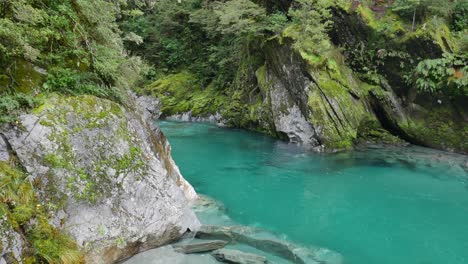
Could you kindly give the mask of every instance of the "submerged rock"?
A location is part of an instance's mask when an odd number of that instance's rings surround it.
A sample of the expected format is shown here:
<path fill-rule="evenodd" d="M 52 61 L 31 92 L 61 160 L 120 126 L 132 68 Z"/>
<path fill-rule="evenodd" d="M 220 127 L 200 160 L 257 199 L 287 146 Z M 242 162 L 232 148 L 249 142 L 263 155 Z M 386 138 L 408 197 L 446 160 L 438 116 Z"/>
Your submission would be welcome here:
<path fill-rule="evenodd" d="M 186 254 L 180 253 L 175 251 L 172 246 L 165 246 L 158 248 L 149 250 L 145 252 L 139 254 L 131 258 L 124 262 L 126 264 L 213 264 L 220 263 L 216 259 L 208 254 Z"/>
<path fill-rule="evenodd" d="M 221 240 L 199 240 L 195 241 L 191 241 L 188 243 L 178 244 L 173 246 L 176 251 L 179 252 L 187 254 L 194 253 L 200 253 L 207 252 L 215 250 L 222 248 L 228 244 L 228 242 Z"/>
<path fill-rule="evenodd" d="M 213 252 L 212 251 L 212 256 L 213 256 L 219 261 L 228 263 L 243 264 L 265 264 L 267 263 L 267 259 L 265 257 L 256 255 L 255 254 L 245 253 L 237 250 L 225 249 L 220 249 Z"/>
<path fill-rule="evenodd" d="M 272 234 L 258 229 L 242 226 L 232 226 L 228 227 L 224 226 L 202 226 L 196 234 L 196 237 L 202 239 L 218 239 L 228 241 L 231 243 L 235 243 L 244 244 L 263 251 L 269 253 L 276 255 L 297 264 L 340 264 L 343 262 L 342 257 L 340 254 L 324 248 L 318 248 L 304 247 L 296 245 L 287 241 L 281 240 L 277 238 Z"/>
<path fill-rule="evenodd" d="M 55 217 L 49 221 L 57 227 L 67 231 L 85 251 L 87 263 L 111 263 L 148 249 L 166 244 L 177 239 L 188 230 L 197 230 L 199 223 L 195 215 L 190 209 L 188 200 L 197 196 L 192 188 L 183 178 L 170 156 L 170 147 L 161 131 L 151 123 L 145 122 L 151 115 L 136 107 L 143 119 L 134 113 L 113 102 L 91 96 L 79 96 L 75 97 L 54 97 L 31 113 L 18 117 L 22 128 L 11 128 L 2 132 L 11 147 L 37 187 L 40 203 L 49 205 Z"/>

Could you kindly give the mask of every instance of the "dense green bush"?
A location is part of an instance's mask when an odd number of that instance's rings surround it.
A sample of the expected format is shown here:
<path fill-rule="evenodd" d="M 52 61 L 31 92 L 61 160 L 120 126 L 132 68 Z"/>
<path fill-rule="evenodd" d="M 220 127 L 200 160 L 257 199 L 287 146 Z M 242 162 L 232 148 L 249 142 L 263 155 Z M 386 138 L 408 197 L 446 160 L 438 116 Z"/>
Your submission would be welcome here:
<path fill-rule="evenodd" d="M 52 68 L 47 77 L 46 81 L 43 85 L 43 91 L 50 93 L 51 92 L 55 92 L 72 95 L 89 94 L 104 98 L 110 98 L 118 101 L 122 98 L 120 92 L 117 88 L 107 87 L 105 83 L 98 84 L 101 81 L 95 73 L 87 72 L 79 72 L 65 68 Z"/>
<path fill-rule="evenodd" d="M 438 59 L 422 60 L 417 66 L 414 73 L 415 80 L 415 84 L 421 91 L 433 93 L 441 93 L 449 95 L 461 95 L 468 96 L 468 71 L 467 60 L 461 56 L 456 56 L 452 54 L 444 54 L 444 57 Z"/>
<path fill-rule="evenodd" d="M 0 95 L 0 123 L 11 122 L 15 121 L 18 114 L 22 111 L 33 108 L 38 104 L 39 100 L 30 95 L 25 94 L 21 93 L 17 93 L 12 95 Z"/>

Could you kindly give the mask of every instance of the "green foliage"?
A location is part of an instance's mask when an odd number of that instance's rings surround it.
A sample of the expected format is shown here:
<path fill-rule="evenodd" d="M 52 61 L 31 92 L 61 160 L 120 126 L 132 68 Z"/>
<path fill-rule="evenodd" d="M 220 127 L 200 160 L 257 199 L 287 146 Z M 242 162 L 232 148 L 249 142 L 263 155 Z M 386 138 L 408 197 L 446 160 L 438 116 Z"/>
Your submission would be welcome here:
<path fill-rule="evenodd" d="M 332 24 L 330 7 L 332 2 L 325 0 L 296 0 L 288 13 L 291 18 L 291 24 L 285 31 L 285 35 L 294 39 L 294 48 L 300 52 L 313 63 L 320 63 L 322 54 L 323 54 L 331 49 L 331 45 L 327 33 Z"/>
<path fill-rule="evenodd" d="M 88 72 L 80 72 L 65 68 L 52 68 L 49 73 L 46 81 L 43 85 L 43 90 L 46 92 L 55 92 L 72 95 L 87 94 L 93 95 L 104 98 L 111 98 L 115 100 L 120 101 L 122 97 L 118 89 L 110 87 L 105 87 L 104 84 L 98 85 L 99 78 L 96 74 Z"/>
<path fill-rule="evenodd" d="M 69 236 L 65 235 L 49 224 L 47 219 L 43 216 L 38 216 L 36 226 L 30 229 L 27 236 L 32 245 L 35 250 L 35 254 L 39 260 L 48 263 L 85 263 L 82 255 L 78 249 L 76 243 Z"/>
<path fill-rule="evenodd" d="M 414 83 L 421 91 L 433 93 L 441 93 L 451 95 L 468 95 L 468 76 L 467 78 L 468 69 L 466 57 L 456 56 L 452 54 L 444 54 L 444 57 L 437 59 L 433 59 L 421 61 L 415 69 L 414 75 L 415 77 Z"/>
<path fill-rule="evenodd" d="M 39 102 L 39 100 L 30 95 L 25 94 L 21 93 L 17 93 L 13 95 L 2 95 L 0 98 L 0 123 L 14 122 L 16 119 L 18 114 L 25 110 L 31 109 L 37 106 Z"/>
<path fill-rule="evenodd" d="M 460 1 L 456 1 L 453 12 L 452 17 L 452 25 L 453 29 L 459 31 L 464 30 L 466 31 L 468 27 L 468 1 L 466 0 L 462 0 Z M 465 31 L 465 35 L 466 37 L 466 33 Z"/>
<path fill-rule="evenodd" d="M 218 31 L 222 34 L 233 34 L 238 36 L 253 37 L 262 37 L 266 22 L 266 10 L 249 0 L 232 0 L 225 2 L 214 2 L 212 5 L 212 10 L 216 16 L 217 26 L 213 29 Z"/>
<path fill-rule="evenodd" d="M 204 89 L 201 88 L 195 75 L 185 71 L 177 74 L 172 74 L 158 80 L 147 86 L 141 93 L 152 94 L 161 100 L 163 106 L 161 110 L 163 115 L 172 115 L 191 111 L 195 115 L 202 115 L 202 116 L 216 113 L 225 102 L 226 99 L 219 90 L 217 90 L 212 85 Z"/>
<path fill-rule="evenodd" d="M 86 0 L 44 1 L 31 0 L 20 0 L 16 1 L 1 1 L 0 6 L 0 75 L 0 96 L 14 96 L 18 92 L 62 92 L 68 94 L 91 94 L 116 100 L 120 99 L 116 88 L 123 89 L 133 85 L 142 78 L 140 72 L 134 73 L 145 68 L 140 60 L 127 56 L 123 48 L 123 37 L 115 19 L 123 14 L 122 7 L 126 5 L 126 1 Z M 14 113 L 6 113 L 2 118 L 7 115 L 12 117 Z M 14 112 L 17 107 L 9 107 Z M 133 39 L 138 39 L 138 36 L 132 35 Z M 127 73 L 131 73 L 130 79 Z"/>
<path fill-rule="evenodd" d="M 253 56 L 262 58 L 259 50 L 266 39 L 272 36 L 280 35 L 288 20 L 285 14 L 278 12 L 267 15 L 266 9 L 253 1 L 247 0 L 213 1 L 189 0 L 180 2 L 169 0 L 162 0 L 150 10 L 142 9 L 135 5 L 129 5 L 129 9 L 134 11 L 129 12 L 120 23 L 123 30 L 127 32 L 133 32 L 143 38 L 143 44 L 127 41 L 126 45 L 133 53 L 145 58 L 156 68 L 156 77 L 166 74 L 188 70 L 196 75 L 202 86 L 207 86 L 213 82 L 217 88 L 225 88 L 232 84 L 242 59 Z"/>
<path fill-rule="evenodd" d="M 242 63 L 242 60 L 248 60 L 250 56 L 262 57 L 262 55 L 257 53 L 259 49 L 263 44 L 267 35 L 272 33 L 267 30 L 280 31 L 281 21 L 285 18 L 280 18 L 278 14 L 274 14 L 274 18 L 270 19 L 267 15 L 265 9 L 248 0 L 233 0 L 225 2 L 213 2 L 194 12 L 190 16 L 190 21 L 200 26 L 204 29 L 212 44 L 208 51 L 208 60 L 215 70 L 214 74 L 216 77 L 214 80 L 215 86 L 219 87 L 228 86 L 234 81 L 236 73 Z M 273 22 L 276 24 L 269 24 Z"/>
<path fill-rule="evenodd" d="M 0 213 L 5 215 L 7 222 L 18 232 L 23 233 L 32 248 L 31 252 L 25 252 L 24 258 L 29 260 L 33 263 L 84 263 L 83 257 L 75 242 L 67 235 L 50 225 L 48 221 L 48 212 L 42 206 L 37 199 L 37 195 L 33 186 L 24 173 L 13 168 L 5 162 L 0 162 Z"/>
<path fill-rule="evenodd" d="M 426 17 L 433 15 L 445 18 L 453 21 L 453 26 L 457 27 L 466 25 L 466 13 L 463 14 L 467 9 L 468 2 L 465 0 L 456 0 L 452 1 L 442 0 L 398 0 L 394 2 L 393 11 L 397 13 L 408 20 L 412 20 L 413 28 L 416 21 L 423 21 Z"/>

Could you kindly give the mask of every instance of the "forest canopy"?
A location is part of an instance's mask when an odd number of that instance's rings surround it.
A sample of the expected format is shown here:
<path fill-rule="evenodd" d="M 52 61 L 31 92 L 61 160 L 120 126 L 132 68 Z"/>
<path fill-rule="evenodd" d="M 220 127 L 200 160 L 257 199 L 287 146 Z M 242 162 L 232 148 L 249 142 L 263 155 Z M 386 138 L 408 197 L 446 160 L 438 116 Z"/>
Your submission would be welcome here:
<path fill-rule="evenodd" d="M 243 80 L 252 78 L 255 70 L 264 63 L 264 45 L 275 39 L 281 42 L 291 38 L 292 46 L 315 67 L 327 67 L 327 59 L 334 48 L 329 36 L 337 10 L 357 12 L 382 35 L 396 34 L 397 38 L 403 39 L 418 34 L 446 34 L 439 37 L 445 48 L 439 58 L 412 58 L 401 50 L 385 51 L 389 54 L 397 54 L 405 66 L 407 85 L 419 87 L 421 92 L 467 95 L 466 69 L 468 45 L 467 32 L 468 0 L 443 1 L 439 0 L 352 1 L 344 0 L 337 1 L 323 0 L 266 1 L 240 0 L 216 1 L 188 0 L 122 0 L 118 1 L 96 0 L 19 0 L 15 1 L 0 1 L 0 66 L 3 70 L 0 74 L 0 122 L 12 122 L 17 111 L 34 106 L 39 95 L 54 92 L 69 94 L 90 94 L 119 101 L 123 90 L 160 78 L 168 74 L 186 70 L 194 74 L 202 87 L 213 85 L 219 89 L 234 86 L 240 87 Z M 367 47 L 369 59 L 364 55 L 354 60 L 348 55 L 349 63 L 358 72 L 375 71 L 382 63 L 378 56 L 379 46 Z M 356 51 L 351 50 L 345 53 L 351 54 Z"/>

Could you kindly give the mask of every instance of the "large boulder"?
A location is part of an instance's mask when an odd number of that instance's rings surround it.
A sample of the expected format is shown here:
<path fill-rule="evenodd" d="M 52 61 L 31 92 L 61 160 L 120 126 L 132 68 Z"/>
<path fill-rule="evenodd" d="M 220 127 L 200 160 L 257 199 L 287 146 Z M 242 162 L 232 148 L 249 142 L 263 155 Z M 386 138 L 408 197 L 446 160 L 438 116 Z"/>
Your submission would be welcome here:
<path fill-rule="evenodd" d="M 196 196 L 192 188 L 183 178 L 170 156 L 170 146 L 161 131 L 150 121 L 151 115 L 144 112 L 148 110 L 133 103 L 134 110 L 128 110 L 116 103 L 91 96 L 63 97 L 55 96 L 48 100 L 40 107 L 25 115 L 19 117 L 19 125 L 2 132 L 14 152 L 34 183 L 40 196 L 39 200 L 55 211 L 54 218 L 50 222 L 57 227 L 67 231 L 85 251 L 87 263 L 111 263 L 147 249 L 163 245 L 177 239 L 187 231 L 196 230 L 199 226 L 198 220 L 190 208 L 189 200 Z"/>

